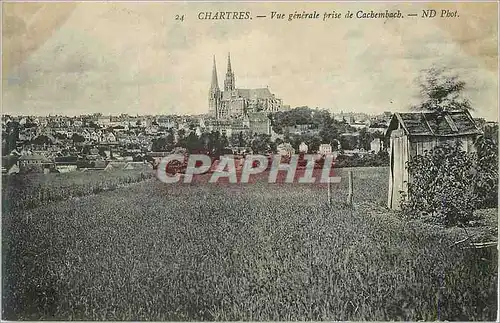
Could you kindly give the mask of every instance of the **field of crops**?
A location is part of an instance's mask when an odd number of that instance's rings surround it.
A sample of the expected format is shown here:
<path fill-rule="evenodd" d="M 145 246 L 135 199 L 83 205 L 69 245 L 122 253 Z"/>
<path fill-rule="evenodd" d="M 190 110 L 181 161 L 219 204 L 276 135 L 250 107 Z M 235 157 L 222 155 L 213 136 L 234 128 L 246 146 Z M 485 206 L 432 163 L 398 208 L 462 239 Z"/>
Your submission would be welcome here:
<path fill-rule="evenodd" d="M 58 174 L 51 173 L 49 174 L 32 174 L 9 176 L 2 176 L 2 209 L 5 211 L 15 209 L 27 209 L 46 205 L 55 201 L 60 201 L 68 198 L 86 196 L 115 189 L 122 186 L 138 182 L 155 177 L 155 171 L 147 169 L 132 170 L 94 171 L 64 173 Z"/>
<path fill-rule="evenodd" d="M 396 215 L 384 209 L 387 193 L 387 168 L 356 168 L 354 172 L 354 208 L 341 204 L 347 193 L 346 169 L 340 170 L 343 182 L 333 185 L 333 207 L 326 207 L 326 188 L 321 185 L 256 183 L 252 184 L 217 185 L 206 183 L 170 185 L 151 180 L 99 194 L 56 202 L 38 208 L 3 214 L 2 250 L 3 272 L 3 319 L 100 320 L 411 320 L 495 320 L 497 305 L 497 251 L 493 248 L 474 250 L 449 246 L 464 237 L 461 230 L 445 229 L 416 222 L 403 222 Z"/>

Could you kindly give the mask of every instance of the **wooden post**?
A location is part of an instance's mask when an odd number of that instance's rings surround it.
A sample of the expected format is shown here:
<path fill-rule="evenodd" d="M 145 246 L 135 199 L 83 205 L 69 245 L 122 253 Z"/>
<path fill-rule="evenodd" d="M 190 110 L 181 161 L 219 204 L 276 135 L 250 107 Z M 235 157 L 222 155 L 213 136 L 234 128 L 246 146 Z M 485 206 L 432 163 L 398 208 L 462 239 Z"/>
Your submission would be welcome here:
<path fill-rule="evenodd" d="M 352 205 L 353 203 L 353 175 L 352 170 L 349 170 L 348 173 L 348 192 L 347 203 L 348 205 Z"/>

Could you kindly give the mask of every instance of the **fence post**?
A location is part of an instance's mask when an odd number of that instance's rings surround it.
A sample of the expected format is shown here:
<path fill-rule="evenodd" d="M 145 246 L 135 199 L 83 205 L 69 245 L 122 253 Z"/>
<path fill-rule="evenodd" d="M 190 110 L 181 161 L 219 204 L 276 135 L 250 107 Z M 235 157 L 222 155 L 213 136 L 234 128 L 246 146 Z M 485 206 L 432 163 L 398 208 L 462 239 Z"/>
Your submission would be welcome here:
<path fill-rule="evenodd" d="M 352 205 L 353 203 L 353 175 L 352 170 L 349 170 L 348 173 L 348 192 L 347 203 L 348 205 Z"/>

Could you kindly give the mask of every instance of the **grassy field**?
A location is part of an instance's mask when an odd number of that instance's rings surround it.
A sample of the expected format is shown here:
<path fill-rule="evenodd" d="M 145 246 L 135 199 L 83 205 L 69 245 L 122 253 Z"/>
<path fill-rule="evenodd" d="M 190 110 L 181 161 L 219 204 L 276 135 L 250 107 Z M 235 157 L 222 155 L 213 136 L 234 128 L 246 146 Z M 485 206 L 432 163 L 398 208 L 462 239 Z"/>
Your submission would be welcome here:
<path fill-rule="evenodd" d="M 34 173 L 24 175 L 2 176 L 2 211 L 33 208 L 74 197 L 86 196 L 115 189 L 122 186 L 152 178 L 155 176 L 153 170 L 145 169 L 132 170 L 94 171 L 79 172 L 39 174 Z"/>
<path fill-rule="evenodd" d="M 326 208 L 326 190 L 324 185 L 254 183 L 229 185 L 199 184 L 169 185 L 150 180 L 94 195 L 55 202 L 33 209 L 3 214 L 2 260 L 3 264 L 3 319 L 12 320 L 199 320 L 496 320 L 497 252 L 494 248 L 475 250 L 449 246 L 464 237 L 463 230 L 442 228 L 415 222 L 405 222 L 384 208 L 387 194 L 387 168 L 356 168 L 354 172 L 355 205 L 352 209 L 342 205 L 347 193 L 346 169 L 339 170 L 344 181 L 333 186 L 334 207 Z"/>

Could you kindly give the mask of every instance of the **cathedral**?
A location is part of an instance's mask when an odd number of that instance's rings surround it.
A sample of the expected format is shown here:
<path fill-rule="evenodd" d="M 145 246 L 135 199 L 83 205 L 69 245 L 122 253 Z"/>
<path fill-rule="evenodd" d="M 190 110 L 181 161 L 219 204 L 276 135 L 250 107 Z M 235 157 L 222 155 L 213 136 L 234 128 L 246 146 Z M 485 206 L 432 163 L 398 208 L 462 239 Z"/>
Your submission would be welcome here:
<path fill-rule="evenodd" d="M 216 65 L 215 56 L 213 60 L 212 78 L 209 93 L 209 114 L 217 119 L 240 119 L 256 112 L 267 113 L 280 111 L 282 108 L 282 100 L 274 96 L 268 88 L 244 89 L 236 88 L 234 72 L 232 70 L 230 56 L 228 53 L 227 69 L 224 82 L 224 87 L 223 91 L 219 88 Z"/>

